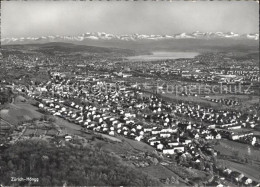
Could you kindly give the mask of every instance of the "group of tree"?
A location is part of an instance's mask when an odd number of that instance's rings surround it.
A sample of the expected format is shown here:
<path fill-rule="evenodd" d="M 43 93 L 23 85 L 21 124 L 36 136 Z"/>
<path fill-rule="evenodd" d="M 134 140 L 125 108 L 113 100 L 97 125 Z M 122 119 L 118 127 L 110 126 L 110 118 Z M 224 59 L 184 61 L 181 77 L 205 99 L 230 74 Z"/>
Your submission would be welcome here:
<path fill-rule="evenodd" d="M 0 180 L 2 185 L 35 185 L 39 186 L 44 185 L 50 186 L 51 185 L 70 185 L 103 186 L 107 185 L 112 186 L 156 186 L 161 185 L 159 181 L 136 169 L 123 163 L 119 158 L 109 153 L 93 147 L 75 147 L 68 143 L 67 146 L 57 147 L 45 141 L 25 140 L 11 146 L 0 153 Z M 26 181 L 16 182 L 11 181 L 11 177 L 21 177 L 25 178 L 30 177 L 39 179 L 39 182 L 30 182 Z"/>
<path fill-rule="evenodd" d="M 11 102 L 12 98 L 13 98 L 13 94 L 12 90 L 8 89 L 6 90 L 0 91 L 0 105 L 3 105 L 9 102 Z"/>

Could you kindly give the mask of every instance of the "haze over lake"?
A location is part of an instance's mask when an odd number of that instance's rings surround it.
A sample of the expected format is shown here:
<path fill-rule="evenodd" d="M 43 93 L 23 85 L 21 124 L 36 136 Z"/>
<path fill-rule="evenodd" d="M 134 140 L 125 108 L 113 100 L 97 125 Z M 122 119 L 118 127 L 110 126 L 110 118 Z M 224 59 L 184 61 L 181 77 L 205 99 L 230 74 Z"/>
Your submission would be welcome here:
<path fill-rule="evenodd" d="M 127 57 L 126 59 L 133 61 L 143 61 L 160 60 L 172 59 L 189 58 L 193 58 L 198 55 L 200 54 L 196 52 L 152 52 L 152 54 L 150 55 L 143 55 Z"/>

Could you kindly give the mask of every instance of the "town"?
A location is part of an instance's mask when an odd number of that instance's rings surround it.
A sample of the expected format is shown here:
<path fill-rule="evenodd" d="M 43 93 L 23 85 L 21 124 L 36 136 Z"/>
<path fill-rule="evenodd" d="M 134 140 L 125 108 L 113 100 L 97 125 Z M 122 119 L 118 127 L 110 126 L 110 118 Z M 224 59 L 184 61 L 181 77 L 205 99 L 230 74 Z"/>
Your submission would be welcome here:
<path fill-rule="evenodd" d="M 1 1 L 0 76 L 0 187 L 5 186 L 123 186 L 222 187 L 260 187 L 260 129 L 259 26 L 259 1 L 177 1 L 173 0 L 159 1 L 129 1 L 88 1 Z"/>
<path fill-rule="evenodd" d="M 209 186 L 233 185 L 254 186 L 260 186 L 258 171 L 260 160 L 259 153 L 260 149 L 259 84 L 259 69 L 256 56 L 247 56 L 239 58 L 234 54 L 209 52 L 200 54 L 193 58 L 158 60 L 129 60 L 128 56 L 136 55 L 133 50 L 122 50 L 107 52 L 102 48 L 96 49 L 88 54 L 70 53 L 58 49 L 64 44 L 54 43 L 47 47 L 39 45 L 37 49 L 32 51 L 30 45 L 20 49 L 16 46 L 3 46 L 1 57 L 1 129 L 1 148 L 5 149 L 21 140 L 34 139 L 43 139 L 51 142 L 58 147 L 63 146 L 67 143 L 87 145 L 91 144 L 114 153 L 140 170 L 152 175 L 164 184 L 187 185 L 203 184 Z M 163 176 L 154 173 L 155 168 L 159 171 L 168 173 Z M 214 90 L 202 91 L 203 86 L 214 87 Z M 169 88 L 181 88 L 173 92 Z M 48 48 L 58 51 L 51 53 Z M 193 93 L 188 88 L 194 86 Z M 131 146 L 127 152 L 124 147 Z"/>

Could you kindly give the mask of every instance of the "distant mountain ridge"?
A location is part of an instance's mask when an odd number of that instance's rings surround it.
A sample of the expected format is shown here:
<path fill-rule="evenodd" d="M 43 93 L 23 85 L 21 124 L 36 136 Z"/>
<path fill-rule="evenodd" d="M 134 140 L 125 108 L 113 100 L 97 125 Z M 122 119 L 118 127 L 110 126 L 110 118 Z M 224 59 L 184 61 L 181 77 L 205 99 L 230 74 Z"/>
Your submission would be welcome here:
<path fill-rule="evenodd" d="M 100 54 L 107 55 L 116 53 L 120 56 L 131 56 L 139 54 L 135 50 L 118 48 L 110 48 L 93 46 L 81 45 L 71 43 L 59 42 L 50 42 L 48 43 L 41 43 L 21 44 L 17 44 L 3 45 L 2 48 L 1 53 L 7 56 L 10 54 L 15 54 L 15 53 L 19 54 L 23 53 L 21 51 L 39 52 L 44 54 L 53 55 L 57 54 L 58 53 L 78 53 L 80 52 L 92 54 Z"/>
<path fill-rule="evenodd" d="M 4 45 L 7 44 L 19 44 L 32 43 L 63 42 L 83 42 L 86 40 L 106 40 L 129 41 L 133 41 L 156 40 L 162 40 L 197 39 L 208 39 L 206 40 L 215 39 L 221 39 L 226 38 L 239 40 L 240 39 L 259 40 L 259 33 L 253 34 L 239 34 L 231 32 L 201 32 L 197 31 L 192 33 L 184 33 L 169 35 L 156 35 L 136 34 L 132 34 L 118 35 L 110 34 L 103 32 L 94 32 L 90 33 L 90 32 L 75 36 L 62 36 L 58 35 L 52 36 L 30 37 L 12 38 L 2 38 L 0 43 Z"/>

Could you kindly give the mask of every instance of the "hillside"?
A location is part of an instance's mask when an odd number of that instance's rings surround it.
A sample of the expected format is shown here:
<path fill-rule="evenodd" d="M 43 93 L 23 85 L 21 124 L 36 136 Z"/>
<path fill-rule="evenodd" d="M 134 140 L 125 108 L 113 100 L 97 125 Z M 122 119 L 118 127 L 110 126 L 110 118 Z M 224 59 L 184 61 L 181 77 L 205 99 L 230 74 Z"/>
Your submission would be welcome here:
<path fill-rule="evenodd" d="M 2 186 L 11 185 L 18 186 L 31 184 L 39 186 L 43 185 L 52 186 L 56 185 L 61 186 L 65 184 L 69 186 L 83 186 L 81 185 L 90 186 L 106 186 L 104 185 L 113 186 L 156 186 L 160 185 L 160 182 L 141 172 L 129 166 L 122 163 L 119 158 L 111 154 L 92 147 L 85 147 L 68 144 L 63 147 L 57 147 L 44 141 L 34 140 L 29 140 L 20 142 L 0 152 L 0 161 L 1 165 L 0 174 L 0 179 Z M 26 180 L 22 181 L 10 181 L 11 177 L 19 177 L 25 179 L 29 177 L 35 180 L 30 183 Z"/>
<path fill-rule="evenodd" d="M 23 52 L 24 51 L 29 52 L 33 52 L 46 54 L 53 55 L 56 53 L 67 53 L 79 52 L 90 53 L 107 54 L 111 54 L 115 53 L 120 55 L 133 55 L 137 52 L 136 51 L 128 49 L 111 48 L 91 46 L 83 45 L 79 45 L 70 43 L 56 42 L 49 42 L 51 43 L 35 44 L 23 44 L 7 45 L 3 45 L 2 48 L 2 53 L 4 57 L 8 54 L 16 54 L 14 53 L 22 54 Z"/>

